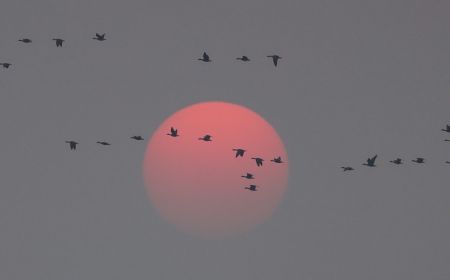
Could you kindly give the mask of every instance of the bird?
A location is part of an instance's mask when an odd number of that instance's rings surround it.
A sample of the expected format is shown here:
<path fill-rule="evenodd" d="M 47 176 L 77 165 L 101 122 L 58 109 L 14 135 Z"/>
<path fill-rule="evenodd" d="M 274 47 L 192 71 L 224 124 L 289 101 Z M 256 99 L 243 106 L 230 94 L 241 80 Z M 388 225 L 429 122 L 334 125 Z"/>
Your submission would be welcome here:
<path fill-rule="evenodd" d="M 444 141 L 450 142 L 450 139 L 444 139 Z"/>
<path fill-rule="evenodd" d="M 391 160 L 390 162 L 395 164 L 398 165 L 403 164 L 402 159 L 400 158 L 396 158 L 395 160 Z"/>
<path fill-rule="evenodd" d="M 281 156 L 279 156 L 271 160 L 269 160 L 275 163 L 283 163 L 282 158 L 281 160 Z"/>
<path fill-rule="evenodd" d="M 179 135 L 177 131 L 177 129 L 176 129 L 172 127 L 171 127 L 170 131 L 171 132 L 166 134 L 172 137 L 178 137 Z"/>
<path fill-rule="evenodd" d="M 205 62 L 210 62 L 212 61 L 209 56 L 205 51 L 202 56 L 202 58 L 198 58 L 198 60 Z"/>
<path fill-rule="evenodd" d="M 254 179 L 254 175 L 250 173 L 246 173 L 246 175 L 245 175 L 240 176 L 246 179 Z"/>
<path fill-rule="evenodd" d="M 201 140 L 207 142 L 212 141 L 212 136 L 207 134 L 208 135 L 206 135 L 202 137 L 198 138 L 198 140 Z"/>
<path fill-rule="evenodd" d="M 244 188 L 249 190 L 252 191 L 257 191 L 257 186 L 255 185 L 251 185 L 247 187 Z"/>
<path fill-rule="evenodd" d="M 96 33 L 95 35 L 96 36 L 92 38 L 92 39 L 100 41 L 104 41 L 106 40 L 105 35 L 107 34 L 103 33 L 103 34 Z"/>
<path fill-rule="evenodd" d="M 366 163 L 363 163 L 363 165 L 365 165 L 369 167 L 375 167 L 376 165 L 375 166 L 375 161 L 377 157 L 377 155 L 373 156 L 372 158 L 368 158 Z"/>
<path fill-rule="evenodd" d="M 78 143 L 74 141 L 64 141 L 69 144 L 71 150 L 76 150 L 76 148 L 79 143 Z"/>
<path fill-rule="evenodd" d="M 96 143 L 100 144 L 101 145 L 107 146 L 112 145 L 110 143 L 102 141 L 97 141 Z"/>
<path fill-rule="evenodd" d="M 264 159 L 257 157 L 256 158 L 254 157 L 250 158 L 255 160 L 258 167 L 263 165 L 263 163 Z"/>
<path fill-rule="evenodd" d="M 7 69 L 13 64 L 9 63 L 0 63 L 0 66 L 1 64 L 3 68 Z"/>
<path fill-rule="evenodd" d="M 447 128 L 441 129 L 442 131 L 450 133 L 450 125 L 447 124 L 446 127 Z"/>
<path fill-rule="evenodd" d="M 425 159 L 420 157 L 419 157 L 414 160 L 412 160 L 412 162 L 419 163 L 420 164 L 425 163 Z"/>
<path fill-rule="evenodd" d="M 246 62 L 250 61 L 250 60 L 247 56 L 243 55 L 242 57 L 239 57 L 235 59 L 240 60 Z"/>
<path fill-rule="evenodd" d="M 277 67 L 278 61 L 280 59 L 281 59 L 283 58 L 277 55 L 269 55 L 266 57 L 268 57 L 272 58 L 274 66 Z"/>
<path fill-rule="evenodd" d="M 24 38 L 22 39 L 17 40 L 24 43 L 31 43 L 32 41 L 33 40 L 26 38 Z"/>
<path fill-rule="evenodd" d="M 444 163 L 449 164 L 450 164 L 450 161 L 447 161 Z"/>
<path fill-rule="evenodd" d="M 239 148 L 235 149 L 232 150 L 236 152 L 235 154 L 235 158 L 240 157 L 238 156 L 243 157 L 246 150 Z"/>
<path fill-rule="evenodd" d="M 55 39 L 51 39 L 56 42 L 56 46 L 58 47 L 62 47 L 62 45 L 65 40 L 58 38 L 53 38 Z"/>
<path fill-rule="evenodd" d="M 140 141 L 145 139 L 141 136 L 134 136 L 130 137 L 132 139 Z"/>
<path fill-rule="evenodd" d="M 351 171 L 355 169 L 349 166 L 344 166 L 346 167 L 340 167 L 342 168 L 344 172 L 349 171 Z"/>

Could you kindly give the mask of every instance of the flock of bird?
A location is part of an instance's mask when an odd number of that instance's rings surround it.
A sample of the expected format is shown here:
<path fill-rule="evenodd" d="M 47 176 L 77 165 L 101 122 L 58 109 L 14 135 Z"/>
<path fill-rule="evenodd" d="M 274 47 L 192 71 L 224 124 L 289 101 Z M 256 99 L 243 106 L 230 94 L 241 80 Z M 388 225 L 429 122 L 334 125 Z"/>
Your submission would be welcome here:
<path fill-rule="evenodd" d="M 246 150 L 241 148 L 235 148 L 231 150 L 235 153 L 235 158 L 244 157 Z M 165 134 L 171 137 L 179 137 L 178 130 L 173 127 L 171 127 L 169 132 Z M 69 144 L 70 150 L 76 150 L 79 143 L 75 141 L 72 140 L 68 141 L 64 141 Z M 257 167 L 263 166 L 264 159 L 259 157 L 252 157 L 251 159 L 255 161 Z M 208 142 L 213 141 L 211 135 L 207 134 L 197 139 L 201 141 Z M 284 163 L 280 155 L 270 160 L 272 162 L 279 164 Z M 258 186 L 253 184 L 248 185 L 244 188 L 250 191 L 257 191 Z M 246 174 L 240 177 L 250 180 L 255 178 L 254 174 L 246 172 Z M 136 140 L 141 141 L 145 139 L 141 136 L 137 135 L 129 138 Z M 112 145 L 108 142 L 102 141 L 97 141 L 97 143 L 104 146 L 108 146 Z"/>
<path fill-rule="evenodd" d="M 370 167 L 376 167 L 375 162 L 378 156 L 374 155 L 373 157 L 367 159 L 365 163 L 361 164 Z M 418 157 L 410 161 L 419 164 L 424 164 L 426 159 L 422 157 Z M 398 165 L 404 164 L 404 163 L 403 159 L 399 158 L 397 158 L 388 162 Z M 350 166 L 342 166 L 341 168 L 344 172 L 348 171 L 352 171 L 356 169 Z M 447 124 L 445 128 L 444 128 L 440 130 L 445 132 L 450 133 L 450 125 Z M 450 139 L 445 139 L 443 140 L 450 143 Z M 450 161 L 445 161 L 446 164 L 450 164 Z"/>
<path fill-rule="evenodd" d="M 376 167 L 375 162 L 378 156 L 376 155 L 367 159 L 365 163 L 361 164 L 370 167 Z M 279 60 L 283 58 L 278 55 L 268 55 L 267 57 L 272 59 L 273 64 L 276 68 Z M 105 34 L 96 33 L 92 39 L 99 41 L 106 41 Z M 211 62 L 212 60 L 206 52 L 203 52 L 202 56 L 198 60 L 205 62 Z M 65 40 L 60 38 L 54 38 L 51 40 L 55 41 L 56 47 L 62 47 Z M 76 150 L 78 142 L 70 140 L 65 142 L 68 143 L 71 150 Z M 402 158 L 397 158 L 388 162 L 398 165 L 405 164 Z M 243 157 L 245 150 L 241 149 L 232 149 L 236 152 L 235 157 Z M 253 157 L 258 167 L 263 165 L 264 158 Z M 207 142 L 212 141 L 212 135 L 205 135 L 198 139 Z M 172 127 L 170 133 L 166 134 L 173 137 L 179 137 L 177 130 Z M 419 157 L 411 161 L 418 164 L 424 164 L 426 159 Z M 22 38 L 17 41 L 27 44 L 29 44 L 33 42 L 30 38 Z M 235 59 L 245 62 L 249 62 L 250 58 L 244 55 Z M 341 166 L 342 170 L 345 172 L 355 170 L 352 166 Z M 2 62 L 0 65 L 6 69 L 10 68 L 12 64 L 8 62 Z M 253 174 L 248 173 L 240 177 L 248 179 L 254 179 Z M 280 156 L 270 160 L 275 163 L 283 163 Z M 129 138 L 139 141 L 145 140 L 142 136 L 133 136 Z M 251 191 L 256 191 L 257 187 L 256 185 L 251 185 L 245 188 Z M 105 146 L 112 145 L 108 142 L 102 141 L 97 141 L 98 144 Z M 440 129 L 450 134 L 450 125 L 446 125 L 445 129 Z M 450 164 L 450 160 L 444 163 Z M 450 139 L 443 140 L 450 142 Z"/>
<path fill-rule="evenodd" d="M 278 63 L 279 60 L 283 58 L 278 55 L 268 55 L 267 57 L 272 59 L 272 61 L 275 67 L 277 67 Z M 100 41 L 104 41 L 107 39 L 105 38 L 106 34 L 105 33 L 101 34 L 96 32 L 95 37 L 91 38 L 94 40 Z M 205 62 L 210 62 L 212 61 L 209 55 L 205 52 L 203 52 L 202 58 L 198 58 L 198 60 Z M 51 40 L 55 41 L 56 47 L 63 47 L 63 42 L 64 44 L 65 40 L 60 38 L 54 38 Z M 32 39 L 26 38 L 22 38 L 17 41 L 21 42 L 25 44 L 29 44 L 33 42 Z M 243 56 L 235 58 L 244 62 L 249 62 L 250 58 L 248 56 L 243 55 Z M 2 62 L 0 64 L 3 68 L 8 69 L 12 64 L 9 62 Z"/>

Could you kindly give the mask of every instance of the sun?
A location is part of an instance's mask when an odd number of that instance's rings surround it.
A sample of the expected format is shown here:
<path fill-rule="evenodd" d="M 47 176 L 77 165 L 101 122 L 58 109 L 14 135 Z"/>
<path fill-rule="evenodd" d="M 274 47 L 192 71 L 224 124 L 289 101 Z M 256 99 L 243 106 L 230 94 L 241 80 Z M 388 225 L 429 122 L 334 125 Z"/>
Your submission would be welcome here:
<path fill-rule="evenodd" d="M 280 202 L 287 187 L 288 177 L 288 156 L 282 141 L 273 127 L 259 115 L 246 107 L 226 102 L 205 102 L 195 104 L 179 110 L 164 121 L 154 133 L 148 144 L 143 165 L 143 175 L 150 199 L 154 206 L 165 219 L 182 231 L 196 235 L 215 238 L 233 235 L 245 232 L 269 219 Z M 257 166 L 256 160 L 251 158 L 263 158 L 262 166 Z M 171 127 L 177 130 L 177 137 L 171 134 Z M 243 155 L 237 155 L 237 149 L 244 149 Z M 253 174 L 253 178 L 248 178 L 247 173 Z M 273 159 L 281 157 L 281 163 Z"/>

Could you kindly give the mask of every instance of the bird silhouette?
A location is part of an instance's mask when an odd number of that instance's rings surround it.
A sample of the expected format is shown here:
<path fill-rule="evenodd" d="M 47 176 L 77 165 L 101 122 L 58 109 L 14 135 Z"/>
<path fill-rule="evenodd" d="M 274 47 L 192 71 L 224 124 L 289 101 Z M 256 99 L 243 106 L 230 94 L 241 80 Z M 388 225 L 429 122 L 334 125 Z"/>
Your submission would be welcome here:
<path fill-rule="evenodd" d="M 252 191 L 257 191 L 257 186 L 255 185 L 251 185 L 247 187 L 244 188 L 249 190 Z"/>
<path fill-rule="evenodd" d="M 246 150 L 239 148 L 235 149 L 232 150 L 236 152 L 235 154 L 235 158 L 239 157 L 243 157 Z"/>
<path fill-rule="evenodd" d="M 245 175 L 240 176 L 246 179 L 254 179 L 254 175 L 250 173 L 246 173 L 246 175 Z"/>
<path fill-rule="evenodd" d="M 250 60 L 247 56 L 243 55 L 242 57 L 239 57 L 235 59 L 240 60 L 246 62 L 250 61 Z"/>
<path fill-rule="evenodd" d="M 212 61 L 209 56 L 205 51 L 202 56 L 202 58 L 198 58 L 198 60 L 205 62 L 210 62 Z"/>
<path fill-rule="evenodd" d="M 447 161 L 444 163 L 449 164 L 450 164 L 450 161 Z"/>
<path fill-rule="evenodd" d="M 369 167 L 375 167 L 376 165 L 375 166 L 375 161 L 377 157 L 377 155 L 373 156 L 372 158 L 368 158 L 366 163 L 363 163 L 363 165 L 365 165 Z"/>
<path fill-rule="evenodd" d="M 9 63 L 0 63 L 0 64 L 3 68 L 7 69 L 13 64 Z"/>
<path fill-rule="evenodd" d="M 140 141 L 145 139 L 141 136 L 134 136 L 130 137 L 132 139 Z"/>
<path fill-rule="evenodd" d="M 32 41 L 33 40 L 26 38 L 24 38 L 22 39 L 17 40 L 24 43 L 31 43 Z"/>
<path fill-rule="evenodd" d="M 58 38 L 53 38 L 55 39 L 51 39 L 56 42 L 56 46 L 58 47 L 62 47 L 63 43 L 65 40 Z"/>
<path fill-rule="evenodd" d="M 349 171 L 351 171 L 355 169 L 349 166 L 344 166 L 346 167 L 340 167 L 342 168 L 344 172 Z"/>
<path fill-rule="evenodd" d="M 275 163 L 283 163 L 282 158 L 281 160 L 281 156 L 279 156 L 275 158 L 270 160 L 271 161 Z"/>
<path fill-rule="evenodd" d="M 444 139 L 444 141 L 450 142 L 450 139 Z"/>
<path fill-rule="evenodd" d="M 105 35 L 105 33 L 101 34 L 97 33 L 96 32 L 95 37 L 91 38 L 98 41 L 104 41 L 106 40 Z"/>
<path fill-rule="evenodd" d="M 391 160 L 390 162 L 395 164 L 398 165 L 403 164 L 402 159 L 400 158 L 396 158 L 395 160 Z"/>
<path fill-rule="evenodd" d="M 206 135 L 202 137 L 198 138 L 198 140 L 201 140 L 207 142 L 212 141 L 212 136 L 207 134 L 208 135 Z"/>
<path fill-rule="evenodd" d="M 76 148 L 79 143 L 78 143 L 74 141 L 66 141 L 64 142 L 68 143 L 71 150 L 76 150 Z"/>
<path fill-rule="evenodd" d="M 101 144 L 99 145 L 107 146 L 112 145 L 110 143 L 102 141 L 98 141 L 95 143 Z"/>
<path fill-rule="evenodd" d="M 280 59 L 281 59 L 283 58 L 277 55 L 268 55 L 267 57 L 273 58 L 272 59 L 273 63 L 276 68 L 277 66 L 279 58 Z"/>
<path fill-rule="evenodd" d="M 171 127 L 170 131 L 171 132 L 166 134 L 172 137 L 178 137 L 179 135 L 177 131 L 177 129 L 176 129 L 172 127 Z"/>
<path fill-rule="evenodd" d="M 420 157 L 419 157 L 414 160 L 412 160 L 412 162 L 419 163 L 420 164 L 425 163 L 425 159 Z"/>
<path fill-rule="evenodd" d="M 446 125 L 446 128 L 440 130 L 442 130 L 442 131 L 450 133 L 450 125 Z"/>
<path fill-rule="evenodd" d="M 254 157 L 250 158 L 255 160 L 258 167 L 263 165 L 263 163 L 264 159 L 257 157 L 256 158 Z"/>

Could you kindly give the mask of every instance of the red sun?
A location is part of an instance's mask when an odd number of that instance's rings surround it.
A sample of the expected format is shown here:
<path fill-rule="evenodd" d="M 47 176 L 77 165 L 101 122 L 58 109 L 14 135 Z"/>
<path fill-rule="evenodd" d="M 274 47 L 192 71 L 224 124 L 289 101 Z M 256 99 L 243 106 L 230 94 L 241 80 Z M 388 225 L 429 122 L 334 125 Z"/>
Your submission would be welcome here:
<path fill-rule="evenodd" d="M 221 237 L 245 232 L 269 218 L 282 198 L 287 186 L 288 174 L 287 154 L 281 139 L 271 125 L 256 113 L 245 107 L 225 102 L 207 102 L 196 104 L 182 109 L 166 119 L 154 133 L 148 144 L 143 165 L 143 173 L 149 196 L 155 207 L 165 219 L 184 232 L 207 237 Z M 236 152 L 232 149 L 242 148 L 246 151 L 242 157 L 236 157 Z M 179 137 L 169 136 L 171 126 L 178 130 Z M 253 157 L 264 158 L 263 165 L 258 167 Z M 240 177 L 248 173 L 254 174 L 253 180 Z M 211 141 L 198 140 L 206 135 L 211 135 Z M 270 160 L 280 156 L 283 163 L 277 163 Z M 257 185 L 256 191 L 245 189 L 251 185 Z"/>

